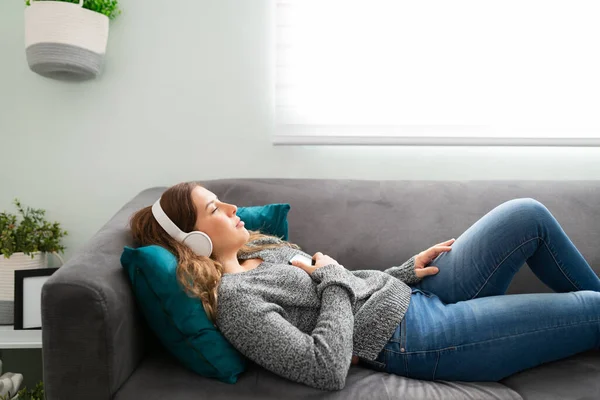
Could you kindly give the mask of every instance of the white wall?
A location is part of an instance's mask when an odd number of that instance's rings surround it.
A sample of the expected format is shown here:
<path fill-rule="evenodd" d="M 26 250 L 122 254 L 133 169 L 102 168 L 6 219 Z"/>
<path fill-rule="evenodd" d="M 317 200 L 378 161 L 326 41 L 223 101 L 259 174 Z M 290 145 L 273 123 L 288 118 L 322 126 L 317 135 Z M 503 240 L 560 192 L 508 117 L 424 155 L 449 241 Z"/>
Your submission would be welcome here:
<path fill-rule="evenodd" d="M 513 147 L 353 146 L 318 146 L 276 147 L 271 145 L 273 100 L 271 55 L 269 44 L 271 9 L 268 0 L 189 0 L 174 2 L 154 2 L 138 0 L 121 0 L 123 14 L 112 22 L 104 74 L 96 80 L 82 83 L 59 82 L 38 76 L 29 70 L 25 58 L 23 24 L 23 1 L 0 2 L 0 211 L 15 211 L 11 201 L 16 196 L 29 206 L 47 209 L 49 219 L 60 221 L 69 232 L 67 257 L 94 234 L 123 204 L 145 188 L 158 185 L 170 185 L 180 181 L 238 177 L 277 177 L 450 180 L 457 179 L 600 179 L 600 148 Z"/>

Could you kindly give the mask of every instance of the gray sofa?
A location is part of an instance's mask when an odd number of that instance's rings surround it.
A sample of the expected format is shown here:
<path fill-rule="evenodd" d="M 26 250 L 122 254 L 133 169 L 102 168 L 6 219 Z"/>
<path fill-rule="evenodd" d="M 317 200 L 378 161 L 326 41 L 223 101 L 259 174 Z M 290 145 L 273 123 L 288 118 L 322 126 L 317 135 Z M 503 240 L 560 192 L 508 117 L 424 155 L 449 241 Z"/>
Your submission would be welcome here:
<path fill-rule="evenodd" d="M 164 350 L 147 327 L 137 308 L 129 283 L 119 261 L 124 245 L 133 245 L 127 226 L 128 219 L 134 211 L 155 201 L 166 188 L 158 187 L 142 191 L 118 211 L 83 248 L 46 282 L 42 291 L 43 354 L 44 381 L 48 400 L 141 399 L 277 399 L 281 398 L 346 399 L 522 399 L 533 400 L 600 399 L 600 351 L 591 351 L 515 374 L 499 382 L 473 382 L 421 381 L 374 371 L 359 365 L 350 368 L 344 390 L 334 392 L 322 391 L 286 380 L 252 363 L 233 385 L 202 377 L 184 368 Z M 225 200 L 241 206 L 283 202 L 291 203 L 289 217 L 289 239 L 311 254 L 319 250 L 333 257 L 348 269 L 384 269 L 401 262 L 436 243 L 459 235 L 486 213 L 504 201 L 521 197 L 533 197 L 547 206 L 598 274 L 600 266 L 600 181 L 404 181 L 293 179 L 219 179 L 199 182 Z M 550 292 L 525 265 L 516 276 L 507 293 Z"/>

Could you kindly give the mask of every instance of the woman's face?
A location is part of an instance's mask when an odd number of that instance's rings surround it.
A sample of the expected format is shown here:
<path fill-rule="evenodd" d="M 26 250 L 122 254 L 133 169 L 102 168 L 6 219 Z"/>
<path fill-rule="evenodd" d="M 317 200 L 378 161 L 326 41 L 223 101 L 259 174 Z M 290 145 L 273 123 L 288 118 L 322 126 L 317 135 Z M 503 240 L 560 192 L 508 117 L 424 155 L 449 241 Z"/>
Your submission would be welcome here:
<path fill-rule="evenodd" d="M 237 209 L 236 205 L 221 202 L 214 193 L 202 187 L 198 186 L 192 190 L 192 198 L 196 208 L 197 214 L 195 229 L 206 233 L 210 238 L 213 244 L 213 256 L 229 256 L 237 254 L 238 250 L 246 243 L 249 238 L 249 233 L 244 226 L 236 226 L 241 219 L 236 215 Z"/>

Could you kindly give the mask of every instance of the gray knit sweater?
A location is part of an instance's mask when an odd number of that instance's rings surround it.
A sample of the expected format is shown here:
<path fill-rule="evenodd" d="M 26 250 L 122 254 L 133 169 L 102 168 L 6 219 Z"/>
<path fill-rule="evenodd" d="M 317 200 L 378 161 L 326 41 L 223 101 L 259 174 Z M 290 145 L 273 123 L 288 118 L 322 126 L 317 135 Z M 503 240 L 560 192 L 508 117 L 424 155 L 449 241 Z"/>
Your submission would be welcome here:
<path fill-rule="evenodd" d="M 255 363 L 285 378 L 323 390 L 338 390 L 343 388 L 353 355 L 369 360 L 375 360 L 408 310 L 411 293 L 409 285 L 418 283 L 421 279 L 416 276 L 414 268 L 414 256 L 400 266 L 395 266 L 384 271 L 374 270 L 350 271 L 340 265 L 332 264 L 319 268 L 310 275 L 299 267 L 287 263 L 296 254 L 310 255 L 289 246 L 244 254 L 240 259 L 259 258 L 265 261 L 254 269 L 240 273 L 224 274 L 219 287 L 216 325 L 228 341 L 241 353 Z M 277 243 L 279 239 L 255 241 L 250 244 Z"/>

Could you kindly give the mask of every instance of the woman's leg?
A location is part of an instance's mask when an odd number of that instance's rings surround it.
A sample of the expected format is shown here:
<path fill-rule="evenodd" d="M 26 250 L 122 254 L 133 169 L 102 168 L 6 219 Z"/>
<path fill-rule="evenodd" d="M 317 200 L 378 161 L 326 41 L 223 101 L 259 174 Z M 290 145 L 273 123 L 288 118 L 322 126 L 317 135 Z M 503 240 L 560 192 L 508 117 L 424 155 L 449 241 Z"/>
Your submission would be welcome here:
<path fill-rule="evenodd" d="M 376 360 L 364 362 L 371 368 L 413 378 L 472 381 L 496 381 L 522 370 L 563 358 L 600 346 L 600 280 L 544 205 L 533 199 L 525 198 L 507 201 L 492 210 L 461 235 L 452 246 L 452 251 L 443 253 L 430 263 L 439 267 L 439 273 L 424 279 L 413 287 L 410 306 L 403 321 Z M 525 262 L 542 281 L 557 293 L 547 293 L 504 295 L 514 275 Z"/>
<path fill-rule="evenodd" d="M 517 372 L 549 362 L 565 358 L 587 350 L 600 347 L 600 293 L 593 291 L 581 291 L 566 293 L 551 293 L 517 294 L 484 297 L 445 305 L 436 295 L 413 289 L 410 306 L 404 319 L 374 364 L 374 369 L 412 378 L 430 380 L 473 381 L 498 381 Z"/>
<path fill-rule="evenodd" d="M 566 234 L 556 219 L 544 205 L 535 199 L 527 198 L 520 198 L 504 202 L 489 212 L 470 227 L 453 243 L 451 251 L 442 253 L 429 264 L 440 267 L 438 274 L 427 277 L 413 287 L 434 293 L 445 303 L 453 303 L 464 300 L 504 294 L 514 276 L 520 268 L 526 262 L 537 277 L 555 292 L 569 292 L 583 290 L 591 290 L 600 292 L 600 279 L 592 269 Z"/>

